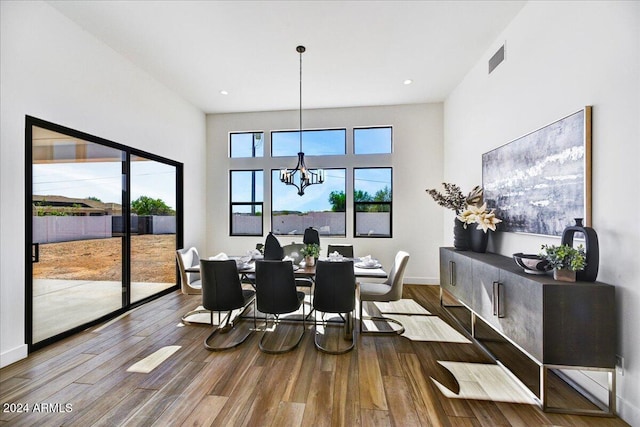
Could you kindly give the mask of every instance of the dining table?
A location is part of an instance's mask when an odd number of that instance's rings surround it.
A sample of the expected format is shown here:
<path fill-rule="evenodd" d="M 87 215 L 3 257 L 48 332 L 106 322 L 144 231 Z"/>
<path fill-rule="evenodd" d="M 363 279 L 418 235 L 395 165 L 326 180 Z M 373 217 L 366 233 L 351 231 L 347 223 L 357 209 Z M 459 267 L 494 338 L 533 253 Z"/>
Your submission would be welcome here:
<path fill-rule="evenodd" d="M 388 277 L 388 274 L 377 260 L 371 261 L 371 256 L 366 257 L 346 258 L 320 257 L 319 260 L 328 260 L 334 262 L 339 262 L 347 260 L 354 260 L 354 274 L 356 278 L 371 278 L 384 279 Z M 232 259 L 236 260 L 238 267 L 238 272 L 242 280 L 255 286 L 255 263 L 259 258 L 253 258 L 244 262 L 247 256 L 228 256 L 227 259 Z M 316 270 L 316 264 L 310 266 L 303 262 L 299 264 L 293 264 L 294 272 L 294 276 L 300 278 L 309 278 L 313 280 Z M 345 324 L 344 333 L 344 339 L 352 339 L 353 323 L 353 318 L 352 313 L 346 313 L 344 320 Z M 199 265 L 190 267 L 184 270 L 193 273 L 200 273 Z M 208 258 L 210 259 L 222 259 L 218 256 Z M 356 282 L 356 292 L 358 292 L 358 282 Z"/>
<path fill-rule="evenodd" d="M 388 274 L 380 263 L 374 263 L 370 265 L 365 263 L 359 258 L 345 258 L 332 260 L 328 257 L 322 258 L 321 256 L 320 260 L 328 260 L 338 262 L 346 260 L 354 260 L 354 273 L 355 277 L 370 278 L 387 278 Z M 252 259 L 247 262 L 241 262 L 242 256 L 229 256 L 228 259 L 233 259 L 237 261 L 238 265 L 238 271 L 241 276 L 247 276 L 251 274 L 255 274 L 255 263 L 256 259 Z M 299 264 L 293 264 L 295 277 L 304 277 L 311 278 L 315 277 L 315 273 L 316 265 L 309 266 L 303 262 Z M 199 265 L 184 269 L 187 273 L 199 273 L 200 269 Z M 216 259 L 216 257 L 211 257 L 208 259 Z"/>

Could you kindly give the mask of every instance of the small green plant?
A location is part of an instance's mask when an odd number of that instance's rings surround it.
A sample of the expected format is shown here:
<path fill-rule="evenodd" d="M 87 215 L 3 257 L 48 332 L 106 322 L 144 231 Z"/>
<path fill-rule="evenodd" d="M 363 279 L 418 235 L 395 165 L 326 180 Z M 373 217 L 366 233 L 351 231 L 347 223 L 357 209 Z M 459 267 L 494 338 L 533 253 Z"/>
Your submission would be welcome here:
<path fill-rule="evenodd" d="M 586 265 L 586 256 L 583 245 L 579 245 L 577 248 L 565 244 L 560 246 L 548 245 L 542 245 L 541 249 L 545 251 L 540 253 L 541 256 L 548 261 L 550 266 L 556 270 L 563 269 L 568 269 L 574 271 L 579 271 L 584 269 Z"/>
<path fill-rule="evenodd" d="M 320 253 L 320 247 L 319 245 L 315 243 L 310 243 L 312 244 L 306 244 L 301 250 L 301 254 L 306 257 L 308 257 L 307 256 L 316 258 L 319 257 Z"/>

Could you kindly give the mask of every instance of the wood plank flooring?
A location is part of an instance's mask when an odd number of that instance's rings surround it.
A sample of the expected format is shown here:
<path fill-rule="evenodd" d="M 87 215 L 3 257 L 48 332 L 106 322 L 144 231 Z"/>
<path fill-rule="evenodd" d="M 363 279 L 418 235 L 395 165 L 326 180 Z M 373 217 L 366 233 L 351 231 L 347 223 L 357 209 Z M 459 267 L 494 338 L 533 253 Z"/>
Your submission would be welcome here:
<path fill-rule="evenodd" d="M 241 347 L 223 352 L 209 352 L 202 345 L 212 327 L 199 325 L 180 326 L 180 316 L 202 303 L 199 296 L 186 296 L 176 292 L 130 312 L 118 319 L 90 329 L 32 354 L 26 359 L 0 370 L 0 426 L 179 426 L 184 425 L 247 426 L 627 426 L 621 419 L 545 413 L 527 400 L 527 393 L 508 391 L 515 385 L 492 371 L 499 368 L 476 344 L 439 341 L 414 341 L 398 336 L 356 335 L 356 350 L 339 356 L 318 353 L 313 344 L 313 329 L 310 325 L 300 347 L 289 353 L 274 356 L 258 351 L 259 334 L 253 334 Z M 439 306 L 437 286 L 405 286 L 405 298 L 411 298 L 466 336 Z M 584 398 L 563 383 L 554 384 L 555 404 L 583 404 Z M 151 367 L 158 362 L 158 355 L 164 355 L 161 362 L 147 373 L 126 371 L 139 361 Z"/>

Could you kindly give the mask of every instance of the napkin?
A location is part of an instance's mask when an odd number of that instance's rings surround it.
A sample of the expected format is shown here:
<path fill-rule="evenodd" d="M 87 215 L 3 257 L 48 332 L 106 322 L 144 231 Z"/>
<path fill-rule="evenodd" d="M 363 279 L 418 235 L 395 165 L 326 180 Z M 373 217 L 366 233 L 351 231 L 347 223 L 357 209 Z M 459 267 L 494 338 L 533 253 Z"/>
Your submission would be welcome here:
<path fill-rule="evenodd" d="M 366 255 L 366 256 L 361 258 L 361 262 L 365 265 L 370 266 L 377 264 L 377 260 L 371 257 L 371 255 Z"/>
<path fill-rule="evenodd" d="M 220 253 L 214 256 L 209 258 L 211 260 L 227 260 L 228 258 L 228 256 L 223 252 Z"/>

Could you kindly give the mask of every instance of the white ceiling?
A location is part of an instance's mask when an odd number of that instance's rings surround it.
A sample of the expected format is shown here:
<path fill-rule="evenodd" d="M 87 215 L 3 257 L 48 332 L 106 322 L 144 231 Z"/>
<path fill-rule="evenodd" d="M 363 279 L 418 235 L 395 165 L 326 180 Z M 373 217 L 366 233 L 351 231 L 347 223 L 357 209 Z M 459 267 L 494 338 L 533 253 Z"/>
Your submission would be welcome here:
<path fill-rule="evenodd" d="M 51 5 L 140 68 L 205 112 L 216 113 L 297 109 L 299 104 L 299 56 L 295 49 L 300 43 L 308 49 L 303 55 L 303 108 L 322 108 L 440 102 L 451 92 L 469 70 L 495 42 L 496 38 L 527 2 L 519 1 L 256 1 L 52 1 Z M 413 79 L 413 85 L 403 85 L 404 79 Z M 228 95 L 220 95 L 221 90 L 229 91 Z"/>

